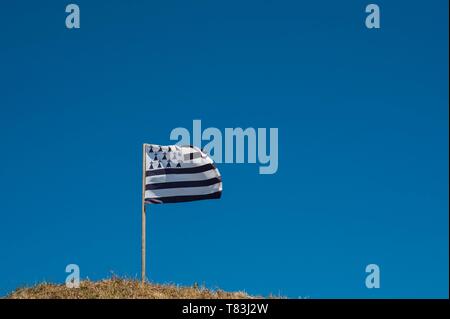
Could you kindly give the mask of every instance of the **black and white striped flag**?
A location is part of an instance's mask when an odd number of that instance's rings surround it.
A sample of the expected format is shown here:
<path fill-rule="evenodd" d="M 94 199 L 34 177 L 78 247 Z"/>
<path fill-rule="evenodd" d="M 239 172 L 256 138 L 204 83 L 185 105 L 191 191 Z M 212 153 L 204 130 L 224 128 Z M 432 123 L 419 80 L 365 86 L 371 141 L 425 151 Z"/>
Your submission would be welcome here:
<path fill-rule="evenodd" d="M 192 146 L 178 146 L 176 145 L 168 146 L 145 144 L 145 203 L 171 203 L 210 199 L 217 199 L 221 197 L 222 189 L 222 181 L 220 173 L 209 156 L 196 147 Z"/>

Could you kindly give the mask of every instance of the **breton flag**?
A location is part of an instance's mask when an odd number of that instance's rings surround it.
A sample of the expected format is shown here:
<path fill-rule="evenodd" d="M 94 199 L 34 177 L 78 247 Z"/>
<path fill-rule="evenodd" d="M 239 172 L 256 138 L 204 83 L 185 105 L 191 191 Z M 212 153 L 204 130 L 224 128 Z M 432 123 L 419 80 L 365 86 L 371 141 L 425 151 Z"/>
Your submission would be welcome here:
<path fill-rule="evenodd" d="M 144 144 L 145 158 L 144 166 L 145 168 L 145 203 L 171 203 L 210 199 L 217 199 L 221 197 L 222 189 L 222 181 L 221 176 L 210 157 L 197 147 L 191 146 L 179 146 L 177 145 L 165 146 L 150 144 Z"/>

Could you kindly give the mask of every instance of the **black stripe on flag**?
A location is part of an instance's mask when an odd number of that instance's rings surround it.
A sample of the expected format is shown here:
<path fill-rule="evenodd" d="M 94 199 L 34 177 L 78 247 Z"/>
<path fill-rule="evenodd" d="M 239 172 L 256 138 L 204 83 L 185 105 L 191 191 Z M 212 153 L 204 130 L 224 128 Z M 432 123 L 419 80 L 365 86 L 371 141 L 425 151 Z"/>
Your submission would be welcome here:
<path fill-rule="evenodd" d="M 153 198 L 146 198 L 145 201 L 147 203 L 161 204 L 164 203 L 171 203 L 184 202 L 201 200 L 212 199 L 219 199 L 221 196 L 222 191 L 218 191 L 213 193 L 201 195 L 176 196 L 165 197 Z"/>
<path fill-rule="evenodd" d="M 203 156 L 201 152 L 191 152 L 193 153 L 184 154 L 184 159 L 185 161 L 197 159 L 202 157 Z"/>
<path fill-rule="evenodd" d="M 167 168 L 151 170 L 147 170 L 146 173 L 146 177 L 159 175 L 172 174 L 188 174 L 199 173 L 214 169 L 216 169 L 214 165 L 212 164 L 205 164 L 205 165 L 188 168 Z"/>
<path fill-rule="evenodd" d="M 210 179 L 195 181 L 190 181 L 168 182 L 148 184 L 147 184 L 145 188 L 147 190 L 155 190 L 160 189 L 175 188 L 196 187 L 209 186 L 218 183 L 222 181 L 221 177 L 219 176 L 220 177 L 215 177 Z"/>

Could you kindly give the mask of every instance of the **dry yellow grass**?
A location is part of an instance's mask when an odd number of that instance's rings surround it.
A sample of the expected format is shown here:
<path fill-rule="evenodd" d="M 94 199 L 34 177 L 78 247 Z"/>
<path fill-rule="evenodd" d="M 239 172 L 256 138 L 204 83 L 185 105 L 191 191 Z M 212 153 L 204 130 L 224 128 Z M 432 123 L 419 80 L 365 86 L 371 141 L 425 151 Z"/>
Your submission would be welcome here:
<path fill-rule="evenodd" d="M 79 288 L 68 288 L 63 284 L 57 284 L 43 283 L 33 287 L 20 288 L 8 295 L 6 298 L 17 299 L 235 299 L 258 298 L 247 295 L 245 292 L 227 292 L 220 290 L 211 290 L 195 286 L 193 287 L 183 287 L 175 285 L 165 285 L 149 283 L 142 284 L 138 281 L 118 278 L 114 278 L 95 282 L 87 280 L 81 281 Z"/>

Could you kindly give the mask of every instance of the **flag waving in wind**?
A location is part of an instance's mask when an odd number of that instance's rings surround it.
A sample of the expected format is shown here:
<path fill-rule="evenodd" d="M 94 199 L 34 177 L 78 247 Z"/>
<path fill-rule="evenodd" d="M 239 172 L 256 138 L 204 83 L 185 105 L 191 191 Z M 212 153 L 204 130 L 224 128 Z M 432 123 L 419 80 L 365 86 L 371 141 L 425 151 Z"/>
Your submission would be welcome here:
<path fill-rule="evenodd" d="M 196 147 L 192 146 L 178 146 L 176 145 L 168 146 L 145 144 L 145 203 L 171 203 L 210 199 L 217 199 L 221 197 L 222 189 L 222 181 L 220 173 L 209 156 Z"/>

